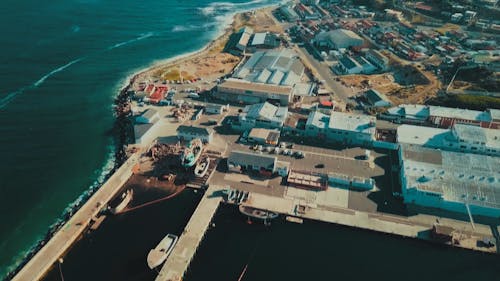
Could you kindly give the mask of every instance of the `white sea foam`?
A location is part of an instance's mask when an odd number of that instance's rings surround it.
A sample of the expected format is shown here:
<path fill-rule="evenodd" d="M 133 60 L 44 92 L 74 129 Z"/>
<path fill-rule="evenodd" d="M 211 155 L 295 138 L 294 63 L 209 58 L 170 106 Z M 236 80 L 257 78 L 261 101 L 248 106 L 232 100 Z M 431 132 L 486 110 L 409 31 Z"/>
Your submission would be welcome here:
<path fill-rule="evenodd" d="M 0 100 L 0 109 L 1 109 L 10 103 L 16 96 L 24 91 L 24 88 L 22 88 L 14 92 L 10 93 L 5 97 Z"/>
<path fill-rule="evenodd" d="M 126 41 L 115 44 L 107 48 L 109 49 L 106 50 L 111 50 L 117 48 L 133 43 L 147 38 L 152 36 L 155 34 L 152 32 L 147 32 L 149 33 L 145 33 L 140 36 L 136 38 L 131 39 Z"/>
<path fill-rule="evenodd" d="M 172 29 L 171 31 L 174 32 L 195 31 L 193 30 L 204 30 L 218 24 L 217 22 L 209 22 L 211 23 L 207 23 L 200 25 L 175 25 Z"/>
<path fill-rule="evenodd" d="M 68 63 L 53 70 L 45 75 L 33 84 L 34 87 L 37 87 L 44 83 L 46 79 L 47 79 L 53 75 L 64 70 L 74 64 L 79 62 L 85 58 L 83 57 L 74 60 Z"/>
<path fill-rule="evenodd" d="M 73 60 L 68 63 L 57 68 L 51 71 L 43 76 L 31 85 L 29 86 L 20 88 L 15 91 L 10 93 L 5 97 L 0 100 L 0 109 L 4 108 L 6 106 L 12 102 L 16 97 L 24 92 L 29 89 L 33 89 L 38 87 L 42 84 L 49 78 L 55 74 L 64 70 L 72 65 L 81 61 L 85 59 L 85 57 L 83 57 Z"/>
<path fill-rule="evenodd" d="M 210 17 L 219 14 L 221 14 L 229 12 L 233 12 L 237 9 L 241 7 L 253 8 L 251 6 L 269 1 L 270 0 L 252 0 L 254 1 L 240 3 L 222 2 L 214 2 L 210 3 L 207 7 L 203 7 L 199 8 L 198 9 L 203 16 Z"/>

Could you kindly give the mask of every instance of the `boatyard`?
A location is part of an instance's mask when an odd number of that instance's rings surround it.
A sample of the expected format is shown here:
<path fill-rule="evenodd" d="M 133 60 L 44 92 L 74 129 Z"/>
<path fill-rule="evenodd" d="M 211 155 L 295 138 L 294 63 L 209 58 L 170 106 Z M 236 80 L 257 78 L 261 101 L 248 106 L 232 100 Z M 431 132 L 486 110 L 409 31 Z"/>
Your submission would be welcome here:
<path fill-rule="evenodd" d="M 388 122 L 360 110 L 347 111 L 337 105 L 335 93 L 318 94 L 323 82 L 303 65 L 304 57 L 294 51 L 285 39 L 265 39 L 272 30 L 284 30 L 271 14 L 272 9 L 266 9 L 256 15 L 251 12 L 240 15 L 230 30 L 199 54 L 155 67 L 134 77 L 122 92 L 124 103 L 117 109 L 129 123 L 135 139 L 125 149 L 128 159 L 108 180 L 54 235 L 15 276 L 13 280 L 39 280 L 57 264 L 62 275 L 61 264 L 73 245 L 81 238 L 106 228 L 106 215 L 117 219 L 152 208 L 191 191 L 201 195 L 201 200 L 180 233 L 155 233 L 160 239 L 141 251 L 150 254 L 135 258 L 148 265 L 157 280 L 179 281 L 184 278 L 207 233 L 218 226 L 213 222 L 221 204 L 232 207 L 249 224 L 262 224 L 271 229 L 274 221 L 289 224 L 299 224 L 314 221 L 428 241 L 433 243 L 488 253 L 498 253 L 500 237 L 496 220 L 496 199 L 484 195 L 481 189 L 468 188 L 473 183 L 489 188 L 498 180 L 490 147 L 482 153 L 476 148 L 472 153 L 450 150 L 452 146 L 425 148 L 426 142 L 405 146 L 400 124 Z M 480 173 L 490 169 L 493 175 L 459 175 L 442 163 L 466 156 L 476 162 Z M 484 135 L 484 143 L 496 148 L 498 138 L 491 124 L 495 123 L 497 111 L 487 110 L 491 117 L 488 126 L 472 128 Z M 445 197 L 436 186 L 456 183 L 464 191 L 453 198 Z M 455 125 L 453 120 L 450 130 L 466 139 L 472 131 Z M 258 18 L 265 20 L 268 32 L 259 26 L 260 35 L 254 34 L 252 27 Z M 417 111 L 414 123 L 426 123 Z M 279 48 L 275 50 L 254 51 L 253 42 L 262 49 Z M 168 213 L 160 220 L 167 220 L 176 215 Z M 351 88 L 359 83 L 354 79 L 348 83 Z M 244 277 L 246 265 L 239 280 Z M 382 138 L 384 133 L 393 137 Z M 389 102 L 380 97 L 378 101 Z"/>

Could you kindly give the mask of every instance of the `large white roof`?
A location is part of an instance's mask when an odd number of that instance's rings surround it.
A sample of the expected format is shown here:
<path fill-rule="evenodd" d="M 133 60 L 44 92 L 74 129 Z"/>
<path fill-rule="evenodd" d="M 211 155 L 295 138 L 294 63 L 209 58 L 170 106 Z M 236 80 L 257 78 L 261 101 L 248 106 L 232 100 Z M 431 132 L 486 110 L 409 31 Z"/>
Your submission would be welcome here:
<path fill-rule="evenodd" d="M 500 130 L 484 128 L 472 125 L 460 124 L 455 124 L 453 129 L 458 138 L 467 142 L 472 142 L 470 143 L 478 142 L 488 147 L 500 149 Z"/>
<path fill-rule="evenodd" d="M 456 108 L 452 108 L 436 106 L 429 106 L 429 112 L 430 116 L 435 116 L 439 117 L 452 118 L 470 120 L 487 122 L 491 121 L 491 116 L 487 112 L 472 110 Z"/>
<path fill-rule="evenodd" d="M 329 124 L 329 128 L 341 130 L 358 132 L 374 134 L 375 130 L 375 117 L 370 116 L 366 115 L 358 115 L 339 112 L 332 112 L 330 118 Z"/>
<path fill-rule="evenodd" d="M 443 200 L 497 208 L 500 208 L 500 169 L 500 158 L 490 156 L 474 154 L 445 151 L 410 145 L 402 145 L 403 163 L 403 168 L 407 183 L 408 189 L 414 188 L 426 192 L 430 192 L 442 195 Z"/>
<path fill-rule="evenodd" d="M 409 125 L 404 124 L 397 128 L 397 143 L 411 144 L 434 147 L 442 146 L 446 138 L 451 136 L 450 130 L 428 127 Z"/>

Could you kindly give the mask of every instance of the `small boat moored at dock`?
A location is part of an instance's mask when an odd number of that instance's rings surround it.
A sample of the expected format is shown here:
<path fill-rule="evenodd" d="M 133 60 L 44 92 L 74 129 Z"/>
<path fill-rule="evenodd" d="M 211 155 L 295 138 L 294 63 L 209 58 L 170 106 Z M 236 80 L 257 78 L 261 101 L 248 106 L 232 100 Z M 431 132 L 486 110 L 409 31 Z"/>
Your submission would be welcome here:
<path fill-rule="evenodd" d="M 206 173 L 208 170 L 210 162 L 210 158 L 209 157 L 205 157 L 201 159 L 201 160 L 196 166 L 194 172 L 195 176 L 198 177 L 203 177 Z"/>
<path fill-rule="evenodd" d="M 243 214 L 253 218 L 264 220 L 269 220 L 277 218 L 280 214 L 269 211 L 262 210 L 254 208 L 248 206 L 240 205 L 239 207 L 239 211 Z"/>
<path fill-rule="evenodd" d="M 131 189 L 129 189 L 121 195 L 121 202 L 115 207 L 109 210 L 113 214 L 121 213 L 120 212 L 124 210 L 131 201 L 133 198 L 133 190 Z"/>
<path fill-rule="evenodd" d="M 187 144 L 185 149 L 182 152 L 180 157 L 182 166 L 186 168 L 192 167 L 198 160 L 199 159 L 203 149 L 203 145 L 201 140 L 199 139 L 193 139 Z"/>
<path fill-rule="evenodd" d="M 167 234 L 154 249 L 150 250 L 147 257 L 147 262 L 150 269 L 153 269 L 161 265 L 165 261 L 175 245 L 178 239 L 178 236 L 171 234 Z"/>

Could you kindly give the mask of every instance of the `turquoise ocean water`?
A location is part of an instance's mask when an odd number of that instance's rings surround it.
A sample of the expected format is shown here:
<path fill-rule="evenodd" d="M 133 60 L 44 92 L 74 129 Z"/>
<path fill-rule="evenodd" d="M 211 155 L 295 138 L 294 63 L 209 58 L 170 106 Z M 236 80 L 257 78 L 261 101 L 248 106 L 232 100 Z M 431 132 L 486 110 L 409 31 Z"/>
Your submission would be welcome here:
<path fill-rule="evenodd" d="M 36 241 L 44 236 L 49 226 L 59 217 L 66 207 L 88 189 L 99 185 L 113 165 L 115 148 L 112 135 L 113 121 L 113 99 L 129 75 L 158 61 L 196 50 L 204 46 L 226 26 L 233 13 L 279 2 L 271 0 L 238 0 L 219 2 L 204 0 L 182 0 L 145 1 L 117 0 L 56 0 L 45 2 L 29 0 L 3 0 L 0 11 L 0 237 L 0 278 L 13 265 L 18 262 Z"/>

